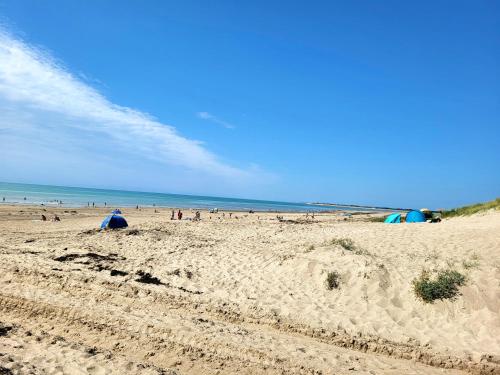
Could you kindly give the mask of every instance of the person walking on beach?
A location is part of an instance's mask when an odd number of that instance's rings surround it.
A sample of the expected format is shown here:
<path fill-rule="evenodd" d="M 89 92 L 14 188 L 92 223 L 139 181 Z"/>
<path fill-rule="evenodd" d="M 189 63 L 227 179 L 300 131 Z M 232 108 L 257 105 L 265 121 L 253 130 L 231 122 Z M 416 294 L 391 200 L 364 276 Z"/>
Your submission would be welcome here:
<path fill-rule="evenodd" d="M 180 209 L 179 209 L 177 214 L 178 220 L 182 220 L 183 213 L 182 213 Z"/>
<path fill-rule="evenodd" d="M 174 220 L 175 218 L 175 210 L 172 210 L 171 215 L 171 216 L 170 220 Z"/>
<path fill-rule="evenodd" d="M 95 203 L 94 201 L 92 205 L 93 207 L 94 209 L 95 207 Z"/>

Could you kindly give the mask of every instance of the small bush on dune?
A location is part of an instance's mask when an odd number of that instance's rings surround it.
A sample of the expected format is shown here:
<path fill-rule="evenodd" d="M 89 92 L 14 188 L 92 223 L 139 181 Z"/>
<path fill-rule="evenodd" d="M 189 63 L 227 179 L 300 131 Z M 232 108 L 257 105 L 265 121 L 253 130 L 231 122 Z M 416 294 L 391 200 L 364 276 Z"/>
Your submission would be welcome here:
<path fill-rule="evenodd" d="M 444 299 L 454 299 L 459 293 L 458 287 L 464 285 L 466 280 L 465 276 L 454 270 L 446 270 L 444 271 L 439 271 L 435 279 L 431 279 L 429 272 L 423 271 L 419 278 L 413 280 L 413 288 L 414 292 L 418 298 L 427 303 L 432 303 L 437 299 L 443 300 Z"/>
<path fill-rule="evenodd" d="M 331 290 L 336 289 L 339 287 L 340 275 L 335 271 L 331 271 L 333 272 L 328 272 L 326 280 L 326 286 L 328 290 Z"/>

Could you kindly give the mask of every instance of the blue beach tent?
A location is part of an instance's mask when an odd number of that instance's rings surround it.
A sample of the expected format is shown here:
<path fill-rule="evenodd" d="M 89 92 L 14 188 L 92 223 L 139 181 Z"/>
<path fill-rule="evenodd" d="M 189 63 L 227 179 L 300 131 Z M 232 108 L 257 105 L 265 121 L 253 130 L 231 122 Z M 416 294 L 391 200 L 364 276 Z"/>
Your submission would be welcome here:
<path fill-rule="evenodd" d="M 117 209 L 114 210 L 110 213 L 115 214 L 122 214 L 121 210 Z"/>
<path fill-rule="evenodd" d="M 394 213 L 390 215 L 385 219 L 384 223 L 401 223 L 401 214 L 397 213 Z"/>
<path fill-rule="evenodd" d="M 406 222 L 409 223 L 422 222 L 426 222 L 425 215 L 421 211 L 413 210 L 412 209 L 406 216 Z"/>
<path fill-rule="evenodd" d="M 103 229 L 110 228 L 108 229 L 124 228 L 128 226 L 128 225 L 125 219 L 121 216 L 114 214 L 107 216 L 103 221 L 101 225 L 101 229 Z"/>

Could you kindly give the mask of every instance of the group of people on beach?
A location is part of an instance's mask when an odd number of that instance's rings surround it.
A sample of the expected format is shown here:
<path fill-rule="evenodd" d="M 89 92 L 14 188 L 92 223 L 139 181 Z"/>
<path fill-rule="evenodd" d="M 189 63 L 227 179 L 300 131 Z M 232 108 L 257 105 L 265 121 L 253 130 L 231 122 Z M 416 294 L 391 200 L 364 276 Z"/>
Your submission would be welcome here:
<path fill-rule="evenodd" d="M 178 220 L 182 220 L 183 214 L 181 210 L 179 209 L 177 212 L 177 218 Z M 175 216 L 176 216 L 175 210 L 172 210 L 171 214 L 171 218 L 169 219 L 174 220 L 175 220 Z"/>
<path fill-rule="evenodd" d="M 92 207 L 95 208 L 96 206 L 95 202 L 92 202 Z M 90 202 L 87 202 L 87 207 L 90 207 Z M 104 202 L 104 207 L 107 207 L 107 202 Z"/>
<path fill-rule="evenodd" d="M 53 219 L 52 217 L 52 221 L 57 222 L 61 221 L 60 220 L 60 219 L 58 215 L 54 214 Z M 47 221 L 47 217 L 43 214 L 41 216 L 41 220 L 43 221 Z"/>
<path fill-rule="evenodd" d="M 177 220 L 182 220 L 183 216 L 183 212 L 179 209 L 176 214 L 175 210 L 172 210 L 170 220 L 175 220 L 175 216 L 177 216 Z M 201 220 L 201 215 L 200 211 L 196 211 L 195 214 L 194 218 L 191 220 L 197 221 Z"/>

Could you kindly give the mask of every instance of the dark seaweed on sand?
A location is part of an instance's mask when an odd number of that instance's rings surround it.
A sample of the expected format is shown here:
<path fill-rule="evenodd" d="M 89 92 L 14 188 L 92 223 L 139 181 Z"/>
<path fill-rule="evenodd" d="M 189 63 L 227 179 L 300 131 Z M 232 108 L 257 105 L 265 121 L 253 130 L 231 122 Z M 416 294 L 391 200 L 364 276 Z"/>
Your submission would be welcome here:
<path fill-rule="evenodd" d="M 135 281 L 148 284 L 160 285 L 164 285 L 164 284 L 161 280 L 156 277 L 153 276 L 149 273 L 140 270 L 135 273 L 140 277 Z"/>

